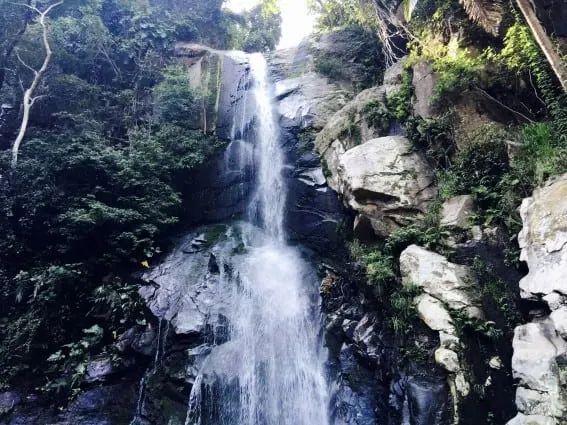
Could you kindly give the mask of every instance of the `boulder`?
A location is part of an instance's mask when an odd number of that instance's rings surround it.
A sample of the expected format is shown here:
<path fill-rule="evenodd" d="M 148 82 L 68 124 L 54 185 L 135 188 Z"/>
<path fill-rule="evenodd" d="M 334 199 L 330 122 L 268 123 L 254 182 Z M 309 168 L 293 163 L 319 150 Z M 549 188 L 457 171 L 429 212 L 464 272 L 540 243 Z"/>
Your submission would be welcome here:
<path fill-rule="evenodd" d="M 413 109 L 415 113 L 423 118 L 432 118 L 437 113 L 437 109 L 432 101 L 434 97 L 438 77 L 433 69 L 432 64 L 428 61 L 418 61 L 413 67 L 413 77 L 412 82 L 414 89 Z"/>
<path fill-rule="evenodd" d="M 440 346 L 435 351 L 435 362 L 449 373 L 448 379 L 455 405 L 455 412 L 459 411 L 462 402 L 470 393 L 471 385 L 467 378 L 466 365 L 462 364 L 459 357 L 464 347 L 457 334 L 450 313 L 451 309 L 463 312 L 470 318 L 483 319 L 484 315 L 481 306 L 478 283 L 468 267 L 451 263 L 445 257 L 415 245 L 411 245 L 400 255 L 400 269 L 403 284 L 413 284 L 422 289 L 424 293 L 416 297 L 417 309 L 420 318 L 433 330 L 439 331 Z"/>
<path fill-rule="evenodd" d="M 9 391 L 0 393 L 0 418 L 8 414 L 14 410 L 14 408 L 21 404 L 22 400 L 21 396 L 17 393 L 12 391 Z"/>
<path fill-rule="evenodd" d="M 375 123 L 370 117 L 371 108 L 376 108 L 385 102 L 386 93 L 383 87 L 374 87 L 361 92 L 353 99 L 331 117 L 324 128 L 317 136 L 315 143 L 316 150 L 321 153 L 327 162 L 332 162 L 336 155 L 334 151 L 341 153 L 374 138 L 388 135 L 387 131 L 376 127 Z M 340 144 L 340 149 L 335 145 Z"/>
<path fill-rule="evenodd" d="M 567 175 L 561 175 L 543 187 L 535 190 L 532 197 L 523 200 L 520 210 L 523 226 L 518 238 L 521 250 L 521 259 L 527 262 L 529 273 L 520 282 L 521 296 L 527 299 L 546 303 L 549 309 L 541 309 L 541 313 L 535 316 L 532 322 L 515 328 L 513 344 L 514 352 L 512 360 L 513 373 L 519 384 L 516 394 L 516 404 L 520 414 L 508 423 L 513 425 L 532 424 L 563 424 L 567 419 L 567 266 Z"/>
<path fill-rule="evenodd" d="M 553 311 L 550 315 L 550 318 L 552 321 L 556 330 L 562 338 L 567 340 L 567 306 L 563 306 Z"/>
<path fill-rule="evenodd" d="M 87 363 L 85 381 L 86 383 L 103 382 L 107 380 L 109 376 L 115 373 L 115 369 L 113 365 L 112 360 L 109 356 L 103 355 L 91 360 Z"/>
<path fill-rule="evenodd" d="M 512 360 L 513 375 L 519 384 L 516 395 L 516 404 L 520 412 L 525 415 L 541 415 L 550 417 L 554 420 L 565 419 L 567 414 L 567 343 L 557 332 L 552 321 L 548 318 L 544 320 L 516 327 L 513 343 L 514 352 Z"/>
<path fill-rule="evenodd" d="M 471 317 L 482 319 L 484 315 L 480 307 L 481 303 L 478 284 L 468 267 L 452 263 L 442 256 L 415 245 L 412 245 L 402 252 L 400 259 L 400 268 L 403 281 L 420 287 L 427 294 L 440 301 L 451 309 L 464 311 Z"/>
<path fill-rule="evenodd" d="M 332 187 L 342 195 L 346 204 L 361 215 L 368 217 L 375 233 L 382 236 L 387 235 L 400 227 L 421 219 L 436 196 L 437 190 L 433 182 L 433 172 L 424 159 L 412 149 L 411 143 L 402 136 L 390 136 L 371 140 L 340 155 L 336 168 L 332 170 L 334 177 L 329 180 Z"/>
<path fill-rule="evenodd" d="M 384 91 L 387 96 L 394 94 L 400 90 L 402 83 L 403 76 L 404 72 L 404 68 L 407 60 L 407 55 L 406 57 L 401 58 L 395 63 L 386 69 L 384 75 L 383 87 Z"/>
<path fill-rule="evenodd" d="M 454 227 L 464 229 L 470 227 L 470 219 L 475 210 L 474 201 L 470 195 L 462 195 L 451 198 L 443 203 L 441 214 L 441 225 L 449 227 Z"/>
<path fill-rule="evenodd" d="M 161 319 L 170 321 L 172 329 L 178 335 L 197 337 L 221 330 L 226 326 L 221 311 L 226 300 L 231 294 L 220 286 L 221 277 L 220 272 L 225 270 L 225 265 L 221 259 L 229 253 L 238 248 L 238 241 L 234 239 L 227 240 L 224 236 L 229 229 L 225 226 L 216 225 L 197 229 L 180 240 L 173 251 L 167 256 L 161 264 L 144 275 L 148 285 L 141 288 L 140 293 L 155 316 Z M 187 246 L 200 237 L 203 233 L 208 234 L 207 248 L 187 255 Z M 211 253 L 215 256 L 218 269 L 210 269 Z"/>
<path fill-rule="evenodd" d="M 429 328 L 433 330 L 445 332 L 447 334 L 453 334 L 455 330 L 450 315 L 442 302 L 428 294 L 422 294 L 416 298 L 416 304 L 418 313 L 420 317 Z"/>
<path fill-rule="evenodd" d="M 557 425 L 555 420 L 547 416 L 539 415 L 525 415 L 520 413 L 507 423 L 507 425 Z"/>
<path fill-rule="evenodd" d="M 451 350 L 440 347 L 436 350 L 434 355 L 436 363 L 443 367 L 446 371 L 456 373 L 461 369 L 457 353 Z"/>
<path fill-rule="evenodd" d="M 521 260 L 526 261 L 529 268 L 529 274 L 520 281 L 522 297 L 535 300 L 553 293 L 567 295 L 567 174 L 560 177 L 541 189 L 536 189 L 531 197 L 523 200 L 520 210 L 523 223 L 523 228 L 519 235 L 518 239 L 521 250 Z M 558 308 L 559 304 L 550 305 Z"/>
<path fill-rule="evenodd" d="M 311 127 L 318 130 L 322 129 L 330 116 L 348 102 L 352 95 L 347 91 L 330 82 L 325 78 L 314 72 L 310 72 L 299 77 L 277 81 L 275 85 L 275 90 L 279 115 L 283 118 L 282 123 L 286 126 L 296 126 L 300 128 Z"/>

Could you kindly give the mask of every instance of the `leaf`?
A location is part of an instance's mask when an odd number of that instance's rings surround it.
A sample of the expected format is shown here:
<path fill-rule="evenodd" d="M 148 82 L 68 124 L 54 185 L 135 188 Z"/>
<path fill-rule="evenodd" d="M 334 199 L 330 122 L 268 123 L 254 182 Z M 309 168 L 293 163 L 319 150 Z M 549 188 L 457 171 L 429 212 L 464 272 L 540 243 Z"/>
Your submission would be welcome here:
<path fill-rule="evenodd" d="M 92 327 L 85 329 L 83 329 L 83 333 L 89 335 L 102 336 L 103 332 L 103 329 L 98 325 L 93 325 Z"/>
<path fill-rule="evenodd" d="M 494 36 L 498 35 L 500 26 L 502 19 L 503 9 L 501 0 L 459 0 L 465 9 L 471 20 L 478 24 L 486 31 Z"/>
<path fill-rule="evenodd" d="M 150 266 L 148 260 L 145 260 L 141 262 L 141 265 L 145 268 L 150 268 Z"/>
<path fill-rule="evenodd" d="M 49 362 L 57 362 L 65 358 L 61 351 L 57 351 L 48 357 L 47 360 Z"/>

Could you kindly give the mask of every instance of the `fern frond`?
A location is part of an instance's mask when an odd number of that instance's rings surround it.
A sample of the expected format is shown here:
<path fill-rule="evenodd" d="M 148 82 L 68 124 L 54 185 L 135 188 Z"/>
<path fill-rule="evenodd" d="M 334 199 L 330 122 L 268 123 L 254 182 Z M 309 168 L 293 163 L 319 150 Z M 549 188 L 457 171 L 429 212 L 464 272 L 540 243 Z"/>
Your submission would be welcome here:
<path fill-rule="evenodd" d="M 497 37 L 502 19 L 503 9 L 502 0 L 459 0 L 472 21 L 480 25 L 484 30 Z"/>

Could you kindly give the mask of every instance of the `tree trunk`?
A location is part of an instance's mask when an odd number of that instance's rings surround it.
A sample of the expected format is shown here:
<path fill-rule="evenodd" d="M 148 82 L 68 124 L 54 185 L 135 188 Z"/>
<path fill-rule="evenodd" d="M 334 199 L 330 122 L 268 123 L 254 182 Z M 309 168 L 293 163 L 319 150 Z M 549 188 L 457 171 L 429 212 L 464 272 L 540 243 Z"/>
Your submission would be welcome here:
<path fill-rule="evenodd" d="M 17 166 L 18 155 L 20 146 L 26 134 L 31 108 L 37 99 L 33 97 L 34 92 L 41 81 L 47 69 L 52 57 L 52 51 L 49 43 L 48 34 L 48 30 L 46 18 L 52 9 L 62 4 L 63 0 L 50 6 L 43 12 L 41 12 L 35 8 L 31 8 L 40 15 L 39 22 L 42 28 L 43 43 L 46 55 L 41 68 L 37 71 L 33 70 L 34 74 L 34 78 L 29 88 L 25 90 L 23 104 L 23 115 L 19 132 L 12 148 L 12 169 Z M 30 68 L 29 66 L 22 62 L 26 67 Z"/>
<path fill-rule="evenodd" d="M 565 91 L 567 92 L 567 67 L 560 55 L 556 51 L 551 40 L 536 15 L 535 11 L 532 7 L 530 0 L 516 0 L 517 3 L 536 41 L 540 47 Z"/>

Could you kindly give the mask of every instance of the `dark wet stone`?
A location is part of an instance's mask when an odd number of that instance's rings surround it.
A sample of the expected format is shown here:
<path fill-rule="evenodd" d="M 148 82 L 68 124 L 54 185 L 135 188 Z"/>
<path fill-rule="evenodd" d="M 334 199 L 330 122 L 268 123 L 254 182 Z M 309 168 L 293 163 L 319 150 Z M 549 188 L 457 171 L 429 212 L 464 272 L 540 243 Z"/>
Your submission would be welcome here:
<path fill-rule="evenodd" d="M 208 267 L 208 271 L 213 274 L 219 274 L 220 272 L 220 268 L 218 264 L 217 260 L 214 254 L 212 252 L 209 257 Z"/>

